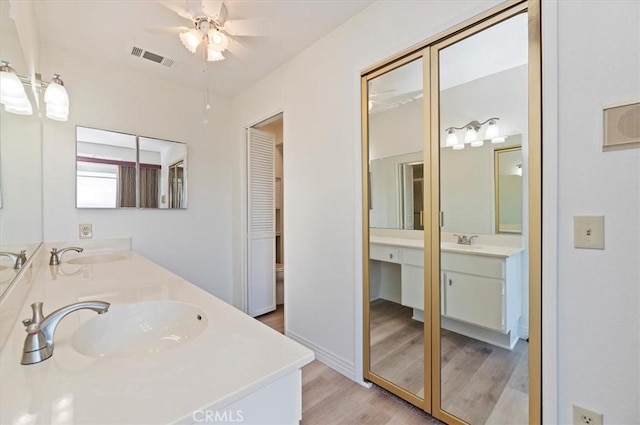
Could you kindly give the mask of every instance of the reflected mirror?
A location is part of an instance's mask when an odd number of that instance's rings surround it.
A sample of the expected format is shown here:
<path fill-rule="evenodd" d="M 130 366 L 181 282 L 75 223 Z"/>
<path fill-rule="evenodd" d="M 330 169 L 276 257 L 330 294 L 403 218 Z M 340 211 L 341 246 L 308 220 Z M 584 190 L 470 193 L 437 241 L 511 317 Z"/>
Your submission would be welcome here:
<path fill-rule="evenodd" d="M 526 230 L 523 226 L 524 201 L 528 199 L 521 170 L 526 169 L 528 122 L 528 35 L 527 13 L 522 13 L 438 50 L 440 158 L 440 204 L 445 225 L 441 228 L 440 283 L 440 406 L 442 410 L 470 424 L 501 423 L 528 423 L 528 263 L 525 249 Z"/>
<path fill-rule="evenodd" d="M 26 258 L 30 258 L 42 241 L 42 145 L 41 141 L 42 124 L 37 112 L 31 115 L 20 115 L 6 112 L 3 104 L 0 109 L 0 253 L 20 254 L 24 249 Z M 4 60 L 9 60 L 17 73 L 23 75 L 28 72 L 14 22 L 9 11 L 9 2 L 2 1 L 0 5 L 0 57 Z M 0 259 L 0 298 L 5 294 L 20 269 L 15 269 L 15 258 L 2 255 Z M 30 87 L 24 87 L 31 104 L 36 105 Z"/>
<path fill-rule="evenodd" d="M 495 192 L 496 202 L 495 206 L 496 216 L 496 233 L 522 234 L 522 177 L 523 173 L 522 162 L 522 149 L 519 147 L 499 149 L 495 151 L 494 167 L 495 169 Z"/>
<path fill-rule="evenodd" d="M 76 130 L 76 208 L 145 208 L 178 209 L 187 208 L 187 188 L 186 184 L 187 168 L 187 146 L 182 143 L 110 131 L 78 126 Z"/>
<path fill-rule="evenodd" d="M 370 186 L 369 219 L 370 223 L 369 296 L 369 371 L 376 375 L 369 378 L 388 389 L 399 388 L 415 400 L 423 399 L 425 395 L 424 370 L 424 282 L 422 241 L 423 237 L 423 174 L 424 115 L 423 94 L 423 62 L 421 58 L 396 68 L 368 81 L 368 127 Z M 412 238 L 414 246 L 400 246 L 393 242 L 394 232 L 400 232 L 404 238 Z"/>

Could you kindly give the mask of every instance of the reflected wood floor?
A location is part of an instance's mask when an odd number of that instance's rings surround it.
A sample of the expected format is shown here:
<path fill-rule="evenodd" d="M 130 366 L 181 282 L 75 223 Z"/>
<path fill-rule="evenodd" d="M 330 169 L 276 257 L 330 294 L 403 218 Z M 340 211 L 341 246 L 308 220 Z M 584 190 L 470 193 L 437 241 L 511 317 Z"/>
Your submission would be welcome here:
<path fill-rule="evenodd" d="M 501 424 L 516 425 L 528 423 L 528 343 L 520 339 L 512 352 L 444 329 L 441 331 L 442 409 L 473 424 Z M 370 305 L 371 323 L 371 347 L 372 370 L 378 375 L 397 384 L 422 397 L 424 393 L 423 378 L 423 324 L 412 319 L 412 309 L 386 300 L 375 300 Z"/>
<path fill-rule="evenodd" d="M 528 344 L 521 339 L 512 352 L 448 331 L 442 330 L 442 392 L 445 410 L 462 418 L 472 424 L 519 425 L 527 424 L 528 392 Z M 440 424 L 440 422 L 408 403 L 374 385 L 372 389 L 366 389 L 316 360 L 303 368 L 303 425 L 359 424 L 388 425 Z M 380 374 L 397 379 L 422 395 L 422 323 L 411 319 L 412 309 L 383 300 L 377 300 L 371 305 L 372 335 L 372 361 L 375 355 L 377 366 L 385 369 L 373 369 Z M 282 333 L 284 329 L 284 307 L 279 305 L 277 310 L 256 318 L 264 323 Z M 392 368 L 392 359 L 397 360 L 400 367 Z M 413 366 L 407 366 L 402 363 L 408 361 Z"/>
<path fill-rule="evenodd" d="M 419 409 L 376 386 L 368 389 L 354 382 L 320 362 L 316 360 L 303 368 L 303 387 L 302 391 L 303 411 L 302 425 L 340 425 L 344 424 L 383 425 L 428 425 L 441 423 Z M 284 328 L 284 309 L 279 305 L 277 310 L 259 317 L 257 319 L 282 333 Z"/>

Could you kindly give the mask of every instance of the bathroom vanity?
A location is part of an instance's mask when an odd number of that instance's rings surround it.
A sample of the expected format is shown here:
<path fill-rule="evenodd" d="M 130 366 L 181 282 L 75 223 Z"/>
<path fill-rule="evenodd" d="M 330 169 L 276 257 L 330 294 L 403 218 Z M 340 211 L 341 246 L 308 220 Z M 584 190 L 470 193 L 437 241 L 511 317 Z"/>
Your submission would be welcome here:
<path fill-rule="evenodd" d="M 441 320 L 442 328 L 505 348 L 513 349 L 519 338 L 519 320 L 522 314 L 521 247 L 490 245 L 463 245 L 452 242 L 442 242 L 441 247 Z M 373 299 L 380 298 L 413 308 L 413 319 L 424 322 L 424 257 L 423 240 L 401 237 L 370 235 L 371 280 L 372 284 L 371 294 Z"/>
<path fill-rule="evenodd" d="M 66 253 L 59 266 L 49 266 L 49 247 L 43 246 L 36 254 L 21 277 L 2 301 L 2 325 L 0 339 L 0 379 L 3 389 L 0 393 L 0 422 L 9 424 L 96 423 L 122 424 L 265 423 L 297 424 L 301 418 L 301 368 L 313 360 L 313 352 L 253 319 L 217 298 L 132 251 Z M 39 363 L 26 366 L 20 364 L 25 333 L 21 320 L 31 316 L 30 303 L 43 301 L 45 315 L 62 306 L 89 300 L 100 300 L 111 304 L 109 311 L 99 316 L 91 310 L 79 310 L 68 315 L 60 322 L 55 333 L 53 357 Z"/>

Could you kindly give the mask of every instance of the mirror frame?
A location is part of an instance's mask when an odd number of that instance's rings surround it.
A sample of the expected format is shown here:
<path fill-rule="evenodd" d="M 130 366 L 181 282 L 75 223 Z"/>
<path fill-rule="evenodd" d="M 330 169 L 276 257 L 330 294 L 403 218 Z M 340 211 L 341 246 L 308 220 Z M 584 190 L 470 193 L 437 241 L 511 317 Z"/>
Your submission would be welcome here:
<path fill-rule="evenodd" d="M 500 173 L 500 164 L 499 160 L 500 154 L 505 153 L 518 151 L 522 151 L 522 146 L 511 146 L 513 147 L 500 148 L 494 150 L 494 189 L 495 207 L 494 205 L 495 227 L 494 232 L 496 235 L 501 234 L 522 235 L 522 216 L 521 219 L 521 229 L 519 232 L 511 231 L 500 231 L 500 183 L 499 179 Z"/>
<path fill-rule="evenodd" d="M 542 423 L 542 336 L 541 327 L 542 305 L 542 128 L 541 15 L 541 0 L 509 0 L 366 69 L 361 72 L 362 201 L 363 321 L 363 374 L 365 379 L 375 383 L 449 424 L 466 424 L 463 420 L 442 410 L 440 395 L 440 285 L 430 283 L 440 281 L 440 231 L 441 217 L 439 201 L 439 187 L 432 187 L 433 182 L 439 182 L 439 93 L 432 93 L 438 86 L 438 72 L 431 73 L 431 68 L 438 69 L 438 50 L 523 12 L 528 13 L 528 152 L 528 213 L 529 293 L 529 417 L 530 424 Z M 425 362 L 430 358 L 431 364 L 425 364 L 425 399 L 420 399 L 400 388 L 377 377 L 370 372 L 369 349 L 370 340 L 369 329 L 369 189 L 368 146 L 368 81 L 420 56 L 424 56 L 425 141 L 425 166 L 429 163 L 430 173 L 425 172 L 425 210 L 430 212 L 430 222 L 424 224 L 424 268 L 432 273 L 425 273 L 425 306 L 431 306 L 431 314 L 425 314 Z"/>

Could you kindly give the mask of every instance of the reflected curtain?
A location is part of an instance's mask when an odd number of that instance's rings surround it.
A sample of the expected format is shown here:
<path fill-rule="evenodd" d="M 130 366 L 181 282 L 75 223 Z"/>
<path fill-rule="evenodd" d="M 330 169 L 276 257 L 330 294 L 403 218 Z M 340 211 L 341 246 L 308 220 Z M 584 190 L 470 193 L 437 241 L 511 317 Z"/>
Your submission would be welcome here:
<path fill-rule="evenodd" d="M 117 185 L 117 207 L 136 207 L 136 187 L 135 174 L 136 170 L 135 166 L 121 165 L 118 166 Z"/>
<path fill-rule="evenodd" d="M 140 208 L 159 208 L 159 194 L 160 172 L 160 168 L 148 168 L 144 167 L 140 169 Z"/>

